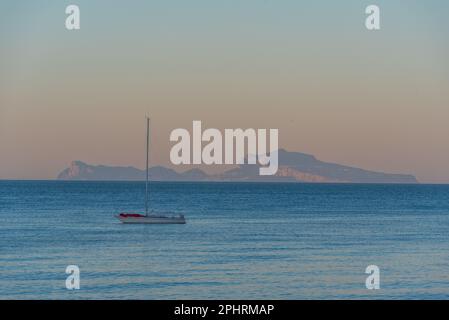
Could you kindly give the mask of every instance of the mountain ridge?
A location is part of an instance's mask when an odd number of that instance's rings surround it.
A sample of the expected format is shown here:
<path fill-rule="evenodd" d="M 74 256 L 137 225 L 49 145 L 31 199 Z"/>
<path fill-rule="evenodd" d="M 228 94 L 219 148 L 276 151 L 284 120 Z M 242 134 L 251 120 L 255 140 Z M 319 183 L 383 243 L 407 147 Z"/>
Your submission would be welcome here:
<path fill-rule="evenodd" d="M 410 183 L 415 184 L 420 182 L 412 175 L 406 174 L 396 174 L 373 171 L 318 160 L 315 156 L 298 152 L 290 152 L 282 149 L 278 150 L 279 167 L 275 176 L 259 176 L 259 165 L 244 164 L 220 174 L 208 174 L 200 169 L 195 168 L 180 172 L 161 166 L 156 166 L 149 168 L 149 174 L 150 180 L 157 181 L 237 181 L 260 182 L 298 182 L 321 183 Z M 118 180 L 140 181 L 145 179 L 145 170 L 141 170 L 131 166 L 120 166 L 90 165 L 84 162 L 77 160 L 71 162 L 70 166 L 58 174 L 57 180 L 103 180 L 107 181 Z"/>

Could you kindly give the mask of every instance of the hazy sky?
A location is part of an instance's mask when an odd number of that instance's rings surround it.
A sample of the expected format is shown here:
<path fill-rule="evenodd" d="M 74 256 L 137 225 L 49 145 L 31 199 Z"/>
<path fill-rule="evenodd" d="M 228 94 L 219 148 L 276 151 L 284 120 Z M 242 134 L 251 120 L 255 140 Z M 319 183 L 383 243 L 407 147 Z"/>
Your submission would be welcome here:
<path fill-rule="evenodd" d="M 0 2 L 0 179 L 52 179 L 74 159 L 96 164 L 144 166 L 145 113 L 152 116 L 152 164 L 169 164 L 169 133 L 176 128 L 191 128 L 192 120 L 202 120 L 205 127 L 223 128 L 279 128 L 280 147 L 312 154 L 322 160 L 382 171 L 413 174 L 422 182 L 449 182 L 449 2 L 444 0 L 332 1 L 227 0 L 131 1 L 71 1 L 16 0 Z M 381 31 L 371 32 L 365 28 L 365 6 L 376 3 L 381 9 Z M 81 8 L 81 31 L 65 30 L 65 7 L 75 3 Z"/>

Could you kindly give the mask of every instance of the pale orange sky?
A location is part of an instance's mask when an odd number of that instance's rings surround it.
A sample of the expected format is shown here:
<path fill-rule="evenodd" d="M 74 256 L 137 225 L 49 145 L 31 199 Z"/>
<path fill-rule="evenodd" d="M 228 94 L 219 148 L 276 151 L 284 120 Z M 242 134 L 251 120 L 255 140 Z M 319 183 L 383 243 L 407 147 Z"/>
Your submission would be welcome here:
<path fill-rule="evenodd" d="M 154 5 L 137 2 L 133 7 L 117 0 L 106 16 L 102 1 L 80 1 L 83 23 L 80 31 L 70 32 L 64 29 L 64 5 L 45 0 L 41 6 L 27 1 L 0 11 L 0 36 L 2 47 L 0 62 L 0 179 L 52 179 L 73 160 L 81 160 L 92 164 L 131 165 L 144 168 L 145 114 L 152 116 L 152 164 L 169 165 L 170 131 L 176 128 L 191 128 L 192 120 L 202 120 L 204 127 L 225 128 L 279 128 L 280 147 L 314 155 L 321 160 L 387 172 L 414 174 L 422 182 L 449 183 L 449 60 L 449 21 L 441 12 L 441 1 L 430 1 L 424 6 L 412 0 L 405 12 L 398 1 L 380 1 L 383 16 L 381 30 L 373 33 L 364 28 L 364 2 L 352 2 L 336 5 L 323 0 L 308 5 L 287 1 L 282 7 L 273 1 L 245 4 L 234 2 L 219 5 L 200 1 L 194 4 Z"/>

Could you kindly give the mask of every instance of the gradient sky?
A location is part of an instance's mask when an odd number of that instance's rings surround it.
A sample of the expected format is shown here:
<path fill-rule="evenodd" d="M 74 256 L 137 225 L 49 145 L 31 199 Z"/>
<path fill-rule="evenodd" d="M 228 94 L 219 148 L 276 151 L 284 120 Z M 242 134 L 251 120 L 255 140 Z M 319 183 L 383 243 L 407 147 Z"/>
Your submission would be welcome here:
<path fill-rule="evenodd" d="M 96 164 L 144 166 L 145 114 L 152 116 L 152 164 L 169 164 L 169 133 L 176 128 L 191 128 L 192 120 L 202 120 L 205 127 L 226 128 L 279 128 L 280 146 L 289 150 L 310 153 L 322 160 L 388 172 L 413 174 L 422 182 L 449 183 L 449 2 L 444 0 L 332 1 L 227 0 L 157 1 L 70 1 L 17 0 L 0 2 L 0 179 L 52 179 L 74 159 Z M 381 30 L 373 33 L 365 29 L 365 6 L 376 3 L 381 9 Z M 65 6 L 78 3 L 81 10 L 81 31 L 65 30 Z"/>

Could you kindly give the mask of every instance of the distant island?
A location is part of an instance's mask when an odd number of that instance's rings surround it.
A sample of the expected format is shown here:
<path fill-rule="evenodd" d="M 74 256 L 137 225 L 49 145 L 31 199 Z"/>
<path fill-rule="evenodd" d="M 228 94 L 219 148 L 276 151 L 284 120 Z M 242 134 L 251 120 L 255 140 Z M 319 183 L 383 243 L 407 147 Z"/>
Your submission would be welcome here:
<path fill-rule="evenodd" d="M 298 152 L 289 152 L 280 148 L 279 153 L 279 168 L 277 174 L 272 176 L 259 176 L 259 165 L 253 165 L 245 164 L 220 174 L 210 175 L 199 169 L 193 169 L 182 172 L 178 172 L 172 169 L 160 166 L 150 167 L 149 172 L 150 181 L 226 181 L 269 182 L 297 182 L 320 183 L 403 183 L 414 184 L 418 182 L 414 175 L 377 172 L 331 163 L 322 162 L 311 155 Z M 80 161 L 73 161 L 68 168 L 64 169 L 57 177 L 58 180 L 77 180 L 136 181 L 145 179 L 145 171 L 132 167 L 123 167 L 99 165 L 90 165 Z"/>

